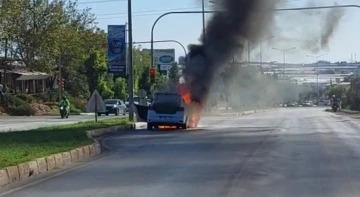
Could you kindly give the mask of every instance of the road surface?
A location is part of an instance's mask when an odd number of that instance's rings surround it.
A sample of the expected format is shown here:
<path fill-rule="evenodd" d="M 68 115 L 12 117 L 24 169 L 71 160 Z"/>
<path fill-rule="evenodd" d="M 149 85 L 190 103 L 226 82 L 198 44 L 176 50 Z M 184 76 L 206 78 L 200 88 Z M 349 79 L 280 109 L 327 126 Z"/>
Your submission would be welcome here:
<path fill-rule="evenodd" d="M 0 132 L 19 131 L 21 131 L 35 129 L 42 127 L 69 124 L 75 123 L 83 121 L 87 121 L 94 120 L 94 115 L 70 115 L 68 119 L 61 119 L 60 116 L 34 116 L 30 117 L 24 116 L 0 116 Z M 110 118 L 114 118 L 114 116 L 110 115 L 108 116 L 100 116 L 99 119 Z"/>
<path fill-rule="evenodd" d="M 291 108 L 240 117 L 209 117 L 203 120 L 201 128 L 188 132 L 160 132 L 138 131 L 131 134 L 110 136 L 102 141 L 111 150 L 107 155 L 80 168 L 14 192 L 1 197 L 65 197 L 126 197 L 237 197 L 241 196 L 262 197 L 266 196 L 277 197 L 356 197 L 360 196 L 360 120 L 352 119 L 326 112 L 319 108 Z"/>

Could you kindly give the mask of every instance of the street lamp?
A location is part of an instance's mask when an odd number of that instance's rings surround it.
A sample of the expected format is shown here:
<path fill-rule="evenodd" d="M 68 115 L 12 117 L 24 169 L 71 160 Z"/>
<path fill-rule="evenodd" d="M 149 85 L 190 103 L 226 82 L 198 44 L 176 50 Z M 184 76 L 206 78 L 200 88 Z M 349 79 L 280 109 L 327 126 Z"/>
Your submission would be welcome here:
<path fill-rule="evenodd" d="M 181 12 L 175 11 L 177 12 L 168 12 L 161 15 L 155 20 L 152 26 L 151 31 L 151 58 L 151 68 L 154 68 L 154 50 L 153 46 L 154 42 L 154 31 L 155 27 L 159 20 L 165 16 L 169 15 L 180 14 L 196 14 L 203 13 L 202 11 L 179 11 Z M 216 11 L 204 11 L 204 13 L 212 13 L 216 13 Z"/>
<path fill-rule="evenodd" d="M 319 103 L 319 77 L 318 62 L 318 58 L 322 57 L 323 56 L 327 55 L 327 53 L 324 54 L 316 56 L 308 55 L 306 55 L 307 57 L 314 58 L 316 62 L 315 63 L 316 67 L 317 83 L 317 106 Z"/>
<path fill-rule="evenodd" d="M 202 0 L 202 16 L 203 30 L 203 37 L 204 43 L 206 39 L 206 35 L 204 34 L 206 34 L 205 27 L 206 26 L 205 21 L 205 0 Z"/>
<path fill-rule="evenodd" d="M 128 82 L 129 90 L 128 88 L 129 94 L 129 121 L 134 121 L 134 108 L 133 106 L 134 102 L 133 98 L 134 94 L 134 87 L 133 89 L 134 82 L 133 73 L 134 75 L 133 66 L 133 46 L 132 27 L 132 8 L 131 1 L 133 0 L 128 0 L 128 37 L 129 49 L 128 61 L 127 59 L 129 70 L 128 78 Z"/>
<path fill-rule="evenodd" d="M 269 40 L 274 38 L 276 36 L 272 36 L 266 39 L 261 40 L 260 43 L 260 66 L 262 66 L 262 43 Z"/>
<path fill-rule="evenodd" d="M 284 52 L 283 53 L 283 75 L 285 80 L 285 72 L 286 58 L 285 60 L 286 52 L 287 52 L 291 50 L 293 50 L 297 48 L 295 47 L 294 47 L 286 49 L 281 49 L 273 47 L 272 49 L 280 51 Z"/>
<path fill-rule="evenodd" d="M 184 52 L 185 58 L 187 54 L 187 51 L 184 45 L 180 42 L 176 40 L 156 40 L 152 42 L 154 43 L 162 43 L 171 42 L 179 44 L 182 48 Z M 139 42 L 133 42 L 133 44 L 150 44 L 151 42 L 152 41 L 143 41 Z"/>

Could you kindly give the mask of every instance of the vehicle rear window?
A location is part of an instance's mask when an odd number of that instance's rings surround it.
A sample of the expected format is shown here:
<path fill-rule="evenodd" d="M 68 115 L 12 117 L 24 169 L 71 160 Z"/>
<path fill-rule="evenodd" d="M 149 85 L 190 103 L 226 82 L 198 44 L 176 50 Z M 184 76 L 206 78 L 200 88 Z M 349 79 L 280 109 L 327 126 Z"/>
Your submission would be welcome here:
<path fill-rule="evenodd" d="M 173 103 L 179 105 L 181 104 L 181 99 L 180 95 L 174 94 L 156 94 L 154 98 L 154 103 Z"/>
<path fill-rule="evenodd" d="M 105 102 L 104 100 L 105 104 L 116 104 L 117 102 L 117 100 L 105 100 Z"/>

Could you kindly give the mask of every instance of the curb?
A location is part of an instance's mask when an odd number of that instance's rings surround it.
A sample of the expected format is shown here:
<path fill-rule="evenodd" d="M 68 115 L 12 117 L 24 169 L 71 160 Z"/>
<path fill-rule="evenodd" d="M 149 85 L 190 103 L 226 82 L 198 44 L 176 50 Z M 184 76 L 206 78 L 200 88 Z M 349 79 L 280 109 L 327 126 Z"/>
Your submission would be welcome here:
<path fill-rule="evenodd" d="M 272 111 L 279 109 L 277 108 L 271 108 L 269 109 L 263 109 L 251 110 L 240 112 L 229 112 L 219 113 L 215 113 L 203 114 L 206 116 L 240 116 L 249 115 L 257 113 Z"/>
<path fill-rule="evenodd" d="M 69 115 L 71 116 L 76 115 L 74 116 L 83 115 L 96 115 L 93 113 L 71 113 Z M 33 115 L 36 116 L 60 116 L 60 114 L 43 114 L 41 115 Z"/>
<path fill-rule="evenodd" d="M 347 114 L 352 114 L 352 115 L 356 114 L 360 114 L 360 111 L 346 110 L 347 109 L 343 110 L 345 109 L 339 109 L 338 112 L 341 112 Z M 326 112 L 333 112 L 333 110 L 331 109 L 325 109 Z"/>
<path fill-rule="evenodd" d="M 0 169 L 0 187 L 17 182 L 18 181 L 36 177 L 37 175 L 41 174 L 66 167 L 72 163 L 83 162 L 89 161 L 92 158 L 97 156 L 103 152 L 100 144 L 95 138 L 106 134 L 111 133 L 134 129 L 136 128 L 136 124 L 128 124 L 130 125 L 112 127 L 86 131 L 86 136 L 94 140 L 94 143 L 89 145 L 84 146 L 68 151 L 50 155 L 17 165 L 18 166 L 11 166 Z"/>

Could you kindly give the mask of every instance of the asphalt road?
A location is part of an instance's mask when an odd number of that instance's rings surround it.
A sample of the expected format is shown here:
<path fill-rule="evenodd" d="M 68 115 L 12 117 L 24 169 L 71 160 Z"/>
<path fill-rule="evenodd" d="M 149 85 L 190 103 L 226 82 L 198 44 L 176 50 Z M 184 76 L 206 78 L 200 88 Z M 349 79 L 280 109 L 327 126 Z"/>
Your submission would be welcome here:
<path fill-rule="evenodd" d="M 19 131 L 23 131 L 27 130 L 36 129 L 42 127 L 69 124 L 85 121 L 95 120 L 95 119 L 94 115 L 72 115 L 67 119 L 63 119 L 62 120 L 60 116 L 34 116 L 30 117 L 24 116 L 0 116 L 0 132 Z M 107 118 L 111 118 L 115 117 L 112 115 L 108 115 L 110 116 L 101 116 L 100 115 L 99 120 Z"/>
<path fill-rule="evenodd" d="M 319 108 L 290 108 L 240 117 L 209 117 L 203 120 L 200 128 L 196 130 L 185 132 L 172 131 L 168 132 L 160 132 L 138 131 L 124 135 L 118 135 L 110 136 L 102 141 L 110 150 L 108 154 L 82 167 L 31 186 L 27 187 L 1 197 L 65 197 L 126 197 L 236 197 L 242 196 L 261 197 L 267 196 L 276 197 L 345 197 L 360 196 L 360 120 L 325 112 Z"/>

